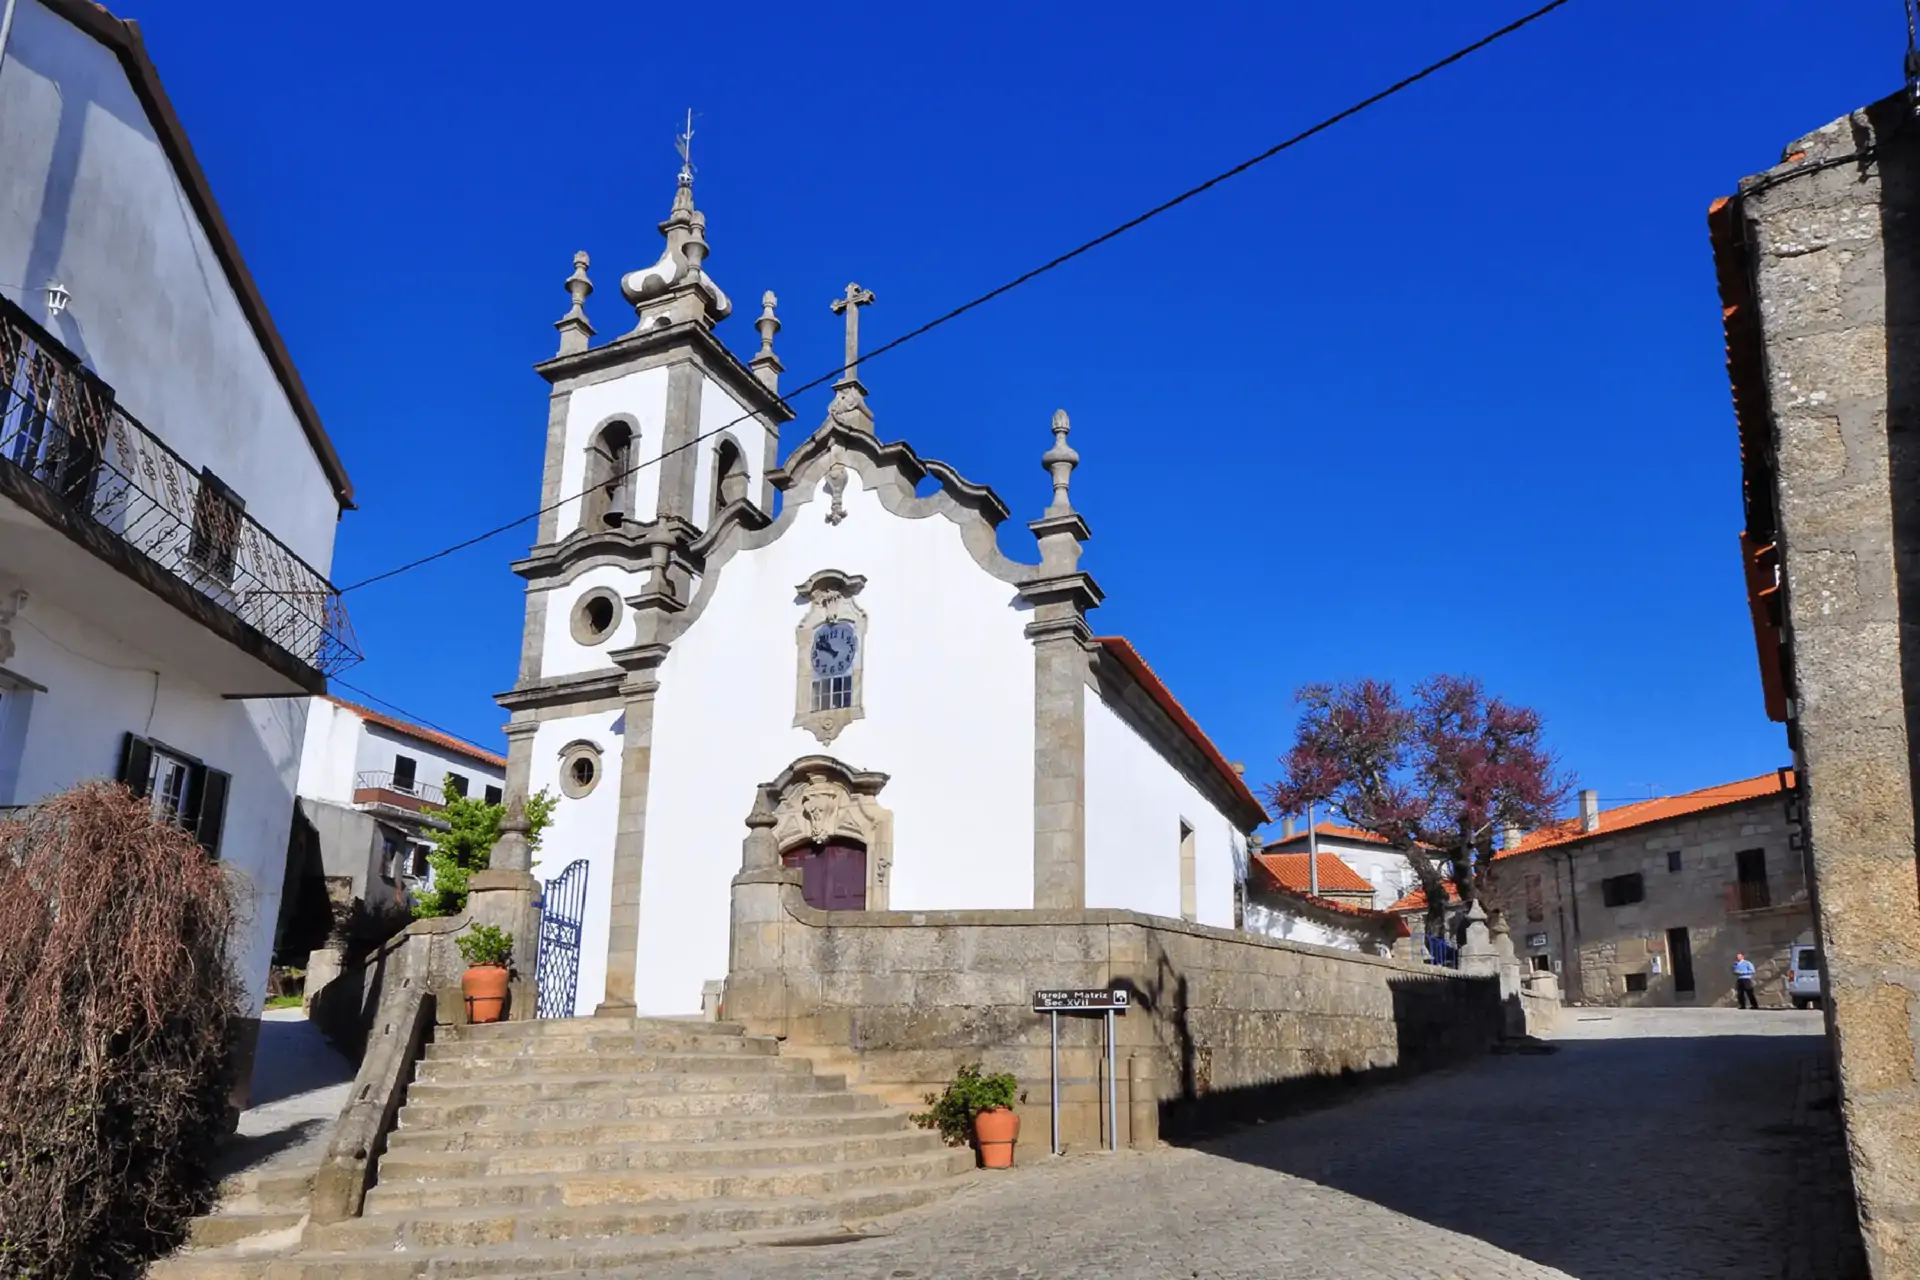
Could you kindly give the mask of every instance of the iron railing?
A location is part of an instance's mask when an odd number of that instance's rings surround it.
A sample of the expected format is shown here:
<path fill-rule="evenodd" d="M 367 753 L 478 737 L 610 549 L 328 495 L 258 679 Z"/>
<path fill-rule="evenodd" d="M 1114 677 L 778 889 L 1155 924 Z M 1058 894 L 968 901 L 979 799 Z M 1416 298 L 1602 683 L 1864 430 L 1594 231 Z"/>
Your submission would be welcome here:
<path fill-rule="evenodd" d="M 204 472 L 198 472 L 116 403 L 113 390 L 86 369 L 10 301 L 0 297 L 0 464 L 23 472 L 67 508 L 105 530 L 309 668 L 331 676 L 363 658 L 337 589 L 244 512 L 237 497 Z"/>
<path fill-rule="evenodd" d="M 360 792 L 377 791 L 414 799 L 425 805 L 443 807 L 446 802 L 445 792 L 441 786 L 415 780 L 405 785 L 397 785 L 392 771 L 362 771 L 357 773 L 355 781 L 356 803 Z"/>

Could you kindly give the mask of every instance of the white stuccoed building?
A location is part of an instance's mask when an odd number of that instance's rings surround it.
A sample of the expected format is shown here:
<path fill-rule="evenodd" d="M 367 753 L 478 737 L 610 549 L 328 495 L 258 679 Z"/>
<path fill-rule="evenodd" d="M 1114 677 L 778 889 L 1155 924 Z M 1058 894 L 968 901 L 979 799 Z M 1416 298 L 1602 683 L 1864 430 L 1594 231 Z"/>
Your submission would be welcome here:
<path fill-rule="evenodd" d="M 257 1012 L 267 975 L 309 696 L 325 691 L 327 674 L 358 658 L 329 573 L 337 523 L 352 490 L 146 55 L 137 27 L 80 0 L 19 0 L 0 67 L 0 475 L 0 805 L 24 805 L 89 778 L 119 778 L 190 829 L 235 875 L 247 924 L 236 951 Z"/>
<path fill-rule="evenodd" d="M 1070 503 L 1069 420 L 1057 413 L 1044 463 L 1053 483 L 1031 561 L 1003 555 L 995 530 L 1010 514 L 996 494 L 901 442 L 881 442 L 855 364 L 858 316 L 873 295 L 853 284 L 833 306 L 847 329 L 847 363 L 825 421 L 779 461 L 779 431 L 793 415 L 778 395 L 775 298 L 763 298 L 758 353 L 743 363 L 712 332 L 733 304 L 706 272 L 705 222 L 683 169 L 658 261 L 620 281 L 636 323 L 614 341 L 591 345 L 586 254 L 577 255 L 558 356 L 539 367 L 552 386 L 539 543 L 514 568 L 529 584 L 519 683 L 506 694 L 510 800 L 551 785 L 563 796 L 534 872 L 545 879 L 580 860 L 588 872 L 576 1009 L 673 1014 L 698 1010 L 703 986 L 727 973 L 730 893 L 749 811 L 759 805 L 812 904 L 832 909 L 1128 908 L 1231 929 L 1247 834 L 1266 818 L 1246 784 L 1125 640 L 1094 637 L 1084 617 L 1103 593 L 1077 565 L 1089 529 Z"/>

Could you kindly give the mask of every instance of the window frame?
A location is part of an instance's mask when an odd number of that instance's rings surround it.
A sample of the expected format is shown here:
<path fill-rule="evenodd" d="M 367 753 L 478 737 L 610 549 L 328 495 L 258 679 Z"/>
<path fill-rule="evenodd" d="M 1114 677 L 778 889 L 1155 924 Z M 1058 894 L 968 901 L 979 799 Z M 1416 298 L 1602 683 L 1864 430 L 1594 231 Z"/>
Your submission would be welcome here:
<path fill-rule="evenodd" d="M 232 583 L 237 566 L 242 524 L 245 518 L 246 504 L 239 494 L 208 468 L 201 467 L 193 500 L 188 551 L 188 559 L 222 583 Z"/>
<path fill-rule="evenodd" d="M 1645 878 L 1643 872 L 1635 871 L 1602 878 L 1600 882 L 1602 905 L 1609 908 L 1617 908 L 1633 905 L 1645 901 Z M 1630 883 L 1633 895 L 1627 897 L 1623 891 Z"/>

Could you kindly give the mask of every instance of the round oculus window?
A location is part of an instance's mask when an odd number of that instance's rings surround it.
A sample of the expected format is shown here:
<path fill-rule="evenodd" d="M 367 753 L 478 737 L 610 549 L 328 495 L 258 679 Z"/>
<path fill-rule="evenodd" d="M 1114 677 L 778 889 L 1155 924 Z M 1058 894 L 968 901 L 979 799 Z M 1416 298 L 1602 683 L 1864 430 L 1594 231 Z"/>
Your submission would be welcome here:
<path fill-rule="evenodd" d="M 609 588 L 597 588 L 582 596 L 575 605 L 571 621 L 571 628 L 574 640 L 583 645 L 596 645 L 608 639 L 616 628 L 621 616 L 622 602 L 618 594 Z"/>
<path fill-rule="evenodd" d="M 600 779 L 601 769 L 601 756 L 599 750 L 590 743 L 578 743 L 568 748 L 563 754 L 560 771 L 560 786 L 565 797 L 577 799 L 584 797 L 594 789 Z"/>

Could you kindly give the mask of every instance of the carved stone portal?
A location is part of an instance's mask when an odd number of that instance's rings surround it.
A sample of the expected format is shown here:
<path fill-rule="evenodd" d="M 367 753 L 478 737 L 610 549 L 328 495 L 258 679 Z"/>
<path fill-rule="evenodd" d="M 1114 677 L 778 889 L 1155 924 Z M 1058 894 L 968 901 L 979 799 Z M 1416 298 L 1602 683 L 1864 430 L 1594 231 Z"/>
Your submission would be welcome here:
<path fill-rule="evenodd" d="M 775 798 L 773 839 L 778 855 L 798 848 L 852 840 L 867 850 L 867 910 L 888 910 L 893 838 L 893 814 L 875 799 L 889 778 L 883 773 L 854 770 L 829 756 L 817 755 L 796 760 L 765 788 Z"/>

